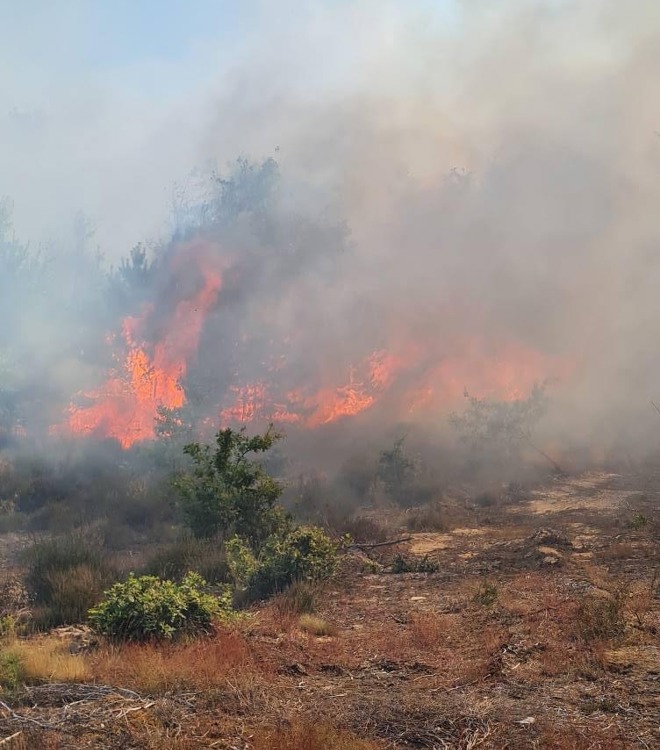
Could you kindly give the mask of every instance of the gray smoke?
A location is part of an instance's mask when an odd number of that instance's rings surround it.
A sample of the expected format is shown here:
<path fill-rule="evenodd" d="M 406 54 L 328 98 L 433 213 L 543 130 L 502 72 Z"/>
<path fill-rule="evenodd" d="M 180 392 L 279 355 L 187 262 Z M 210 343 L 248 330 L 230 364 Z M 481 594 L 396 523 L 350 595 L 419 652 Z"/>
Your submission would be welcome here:
<path fill-rule="evenodd" d="M 223 167 L 241 154 L 257 160 L 274 155 L 282 173 L 276 209 L 314 224 L 346 222 L 351 242 L 332 267 L 306 262 L 298 275 L 284 263 L 268 263 L 251 247 L 257 265 L 240 299 L 227 306 L 248 337 L 258 338 L 263 324 L 274 337 L 302 328 L 301 345 L 288 353 L 301 379 L 344 365 L 376 349 L 413 342 L 428 362 L 440 363 L 460 354 L 463 340 L 478 341 L 490 362 L 517 345 L 571 365 L 552 390 L 554 405 L 545 426 L 546 437 L 568 445 L 583 441 L 606 447 L 645 448 L 658 432 L 660 419 L 648 403 L 660 395 L 656 374 L 660 361 L 657 340 L 660 225 L 657 216 L 660 194 L 660 103 L 655 90 L 660 74 L 660 7 L 652 0 L 624 4 L 613 0 L 465 2 L 441 19 L 424 4 L 359 0 L 349 3 L 255 4 L 257 22 L 232 60 L 216 78 L 210 72 L 193 98 L 172 103 L 144 154 L 129 124 L 126 146 L 111 173 L 99 164 L 115 137 L 105 130 L 93 159 L 80 161 L 77 187 L 66 198 L 77 199 L 99 172 L 105 182 L 93 214 L 103 215 L 104 239 L 126 219 L 135 227 L 142 210 L 152 226 L 166 206 L 165 183 L 186 160 Z M 0 189 L 29 205 L 31 187 L 3 178 Z M 35 215 L 58 185 L 36 188 Z M 47 162 L 58 142 L 35 134 Z M 8 174 L 18 175 L 25 152 L 11 162 Z M 233 254 L 255 238 L 248 234 L 226 252 Z M 181 201 L 196 202 L 195 192 L 184 184 Z M 446 416 L 438 411 L 423 418 L 441 424 Z M 488 373 L 479 372 L 476 388 L 488 382 Z M 260 360 L 259 348 L 248 356 Z"/>

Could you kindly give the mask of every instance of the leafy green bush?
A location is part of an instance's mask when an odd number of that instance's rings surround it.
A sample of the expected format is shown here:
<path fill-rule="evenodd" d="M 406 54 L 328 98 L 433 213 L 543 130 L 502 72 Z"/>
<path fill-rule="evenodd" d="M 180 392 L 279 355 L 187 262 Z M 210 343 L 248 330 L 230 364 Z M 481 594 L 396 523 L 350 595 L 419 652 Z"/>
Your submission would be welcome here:
<path fill-rule="evenodd" d="M 282 536 L 274 535 L 265 542 L 259 555 L 255 556 L 245 542 L 237 536 L 228 541 L 226 546 L 229 566 L 238 589 L 247 593 L 250 598 L 264 598 L 284 589 L 295 581 L 311 581 L 325 579 L 332 575 L 337 568 L 339 544 L 333 540 L 319 527 L 299 527 Z"/>
<path fill-rule="evenodd" d="M 27 564 L 26 585 L 35 602 L 35 619 L 38 625 L 45 627 L 53 627 L 65 624 L 79 623 L 84 620 L 87 610 L 99 600 L 102 593 L 115 576 L 107 564 L 99 545 L 78 534 L 37 543 L 25 552 L 25 557 Z"/>
<path fill-rule="evenodd" d="M 188 573 L 180 584 L 153 576 L 135 577 L 132 573 L 126 581 L 117 583 L 106 593 L 102 602 L 88 612 L 89 622 L 97 632 L 121 640 L 170 639 L 181 634 L 197 634 L 211 632 L 214 620 L 230 616 L 229 594 L 220 599 L 203 592 L 205 581 L 196 573 Z"/>
<path fill-rule="evenodd" d="M 286 516 L 276 502 L 283 492 L 282 486 L 266 472 L 260 463 L 251 459 L 249 455 L 266 453 L 281 436 L 270 427 L 263 435 L 247 437 L 242 429 L 239 433 L 229 428 L 216 433 L 216 449 L 195 443 L 185 446 L 184 451 L 193 461 L 193 471 L 180 473 L 173 482 L 180 496 L 181 506 L 186 523 L 196 537 L 210 538 L 220 533 L 226 536 L 236 534 L 245 539 L 256 552 L 270 535 L 286 526 Z"/>

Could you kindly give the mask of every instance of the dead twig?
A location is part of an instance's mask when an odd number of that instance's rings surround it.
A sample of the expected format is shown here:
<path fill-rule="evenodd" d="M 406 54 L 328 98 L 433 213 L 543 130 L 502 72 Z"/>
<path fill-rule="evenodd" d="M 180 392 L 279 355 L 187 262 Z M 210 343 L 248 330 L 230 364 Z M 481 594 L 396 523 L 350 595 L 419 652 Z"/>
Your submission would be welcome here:
<path fill-rule="evenodd" d="M 389 546 L 392 546 L 413 540 L 411 536 L 407 537 L 388 541 L 372 543 L 355 543 L 350 545 L 348 549 L 371 549 Z"/>
<path fill-rule="evenodd" d="M 23 734 L 22 730 L 20 730 L 1 740 L 0 741 L 0 746 L 3 746 L 9 743 Z"/>

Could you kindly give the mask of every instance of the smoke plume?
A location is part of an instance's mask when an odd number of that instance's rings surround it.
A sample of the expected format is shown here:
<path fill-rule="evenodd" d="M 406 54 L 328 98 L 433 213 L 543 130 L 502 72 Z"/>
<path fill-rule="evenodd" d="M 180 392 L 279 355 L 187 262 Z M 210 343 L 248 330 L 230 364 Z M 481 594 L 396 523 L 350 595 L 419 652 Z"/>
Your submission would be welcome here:
<path fill-rule="evenodd" d="M 660 425 L 649 403 L 658 394 L 656 327 L 659 316 L 660 103 L 654 93 L 660 73 L 660 9 L 650 0 L 625 5 L 610 0 L 465 2 L 440 14 L 426 3 L 358 2 L 254 5 L 256 22 L 220 76 L 210 70 L 192 100 L 179 100 L 144 163 L 133 149 L 124 168 L 122 201 L 108 202 L 104 226 L 122 225 L 122 210 L 137 214 L 144 199 L 152 224 L 154 199 L 131 189 L 132 178 L 154 162 L 180 164 L 182 154 L 206 169 L 198 181 L 179 182 L 171 236 L 150 248 L 143 279 L 139 260 L 121 276 L 111 302 L 100 303 L 99 272 L 87 249 L 54 251 L 55 261 L 39 266 L 43 287 L 41 309 L 8 304 L 3 348 L 23 364 L 13 392 L 38 387 L 47 406 L 22 418 L 28 431 L 37 423 L 119 439 L 127 429 L 140 439 L 159 405 L 186 409 L 196 425 L 276 420 L 294 431 L 407 422 L 445 430 L 447 412 L 460 407 L 463 391 L 505 400 L 527 397 L 535 383 L 550 379 L 553 405 L 544 426 L 544 438 L 568 449 L 583 443 L 602 449 L 644 450 Z M 148 380 L 148 408 L 139 419 L 125 358 L 140 359 L 140 378 Z M 181 381 L 180 396 L 167 397 L 166 377 Z M 195 127 L 177 130 L 184 111 L 195 113 Z M 114 262 L 131 248 L 105 251 Z M 1 189 L 12 195 L 11 179 Z"/>

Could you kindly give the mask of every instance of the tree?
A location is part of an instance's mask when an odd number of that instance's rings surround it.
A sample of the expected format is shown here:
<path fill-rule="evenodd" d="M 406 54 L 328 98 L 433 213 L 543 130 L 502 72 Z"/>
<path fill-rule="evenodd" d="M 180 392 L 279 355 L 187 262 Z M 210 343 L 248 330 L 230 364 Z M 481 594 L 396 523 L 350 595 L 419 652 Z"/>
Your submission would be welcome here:
<path fill-rule="evenodd" d="M 528 399 L 518 399 L 510 402 L 480 399 L 464 391 L 468 406 L 462 415 L 454 413 L 450 416 L 450 422 L 460 435 L 461 439 L 473 449 L 478 451 L 494 447 L 503 449 L 510 455 L 516 452 L 522 444 L 526 444 L 545 458 L 557 472 L 562 472 L 561 467 L 532 441 L 533 434 L 539 422 L 547 411 L 547 399 L 545 385 L 536 384 Z"/>
<path fill-rule="evenodd" d="M 216 449 L 196 443 L 186 444 L 184 451 L 193 461 L 192 471 L 180 473 L 174 480 L 174 486 L 178 490 L 186 523 L 197 537 L 210 537 L 220 533 L 225 536 L 235 534 L 246 540 L 254 550 L 258 551 L 266 539 L 287 523 L 284 513 L 276 503 L 283 491 L 282 485 L 267 473 L 261 464 L 253 459 L 253 455 L 266 453 L 282 437 L 271 425 L 262 436 L 246 437 L 244 428 L 238 431 L 229 428 L 216 433 Z"/>
<path fill-rule="evenodd" d="M 383 450 L 380 455 L 377 476 L 382 482 L 388 495 L 399 503 L 405 505 L 412 504 L 415 493 L 413 487 L 418 474 L 418 467 L 416 462 L 406 454 L 404 448 L 405 436 L 396 440 L 391 450 Z"/>

